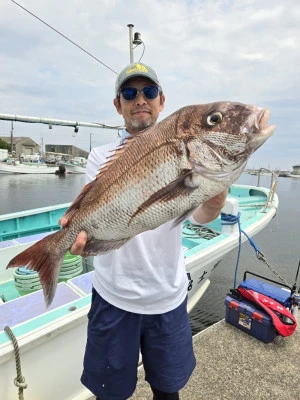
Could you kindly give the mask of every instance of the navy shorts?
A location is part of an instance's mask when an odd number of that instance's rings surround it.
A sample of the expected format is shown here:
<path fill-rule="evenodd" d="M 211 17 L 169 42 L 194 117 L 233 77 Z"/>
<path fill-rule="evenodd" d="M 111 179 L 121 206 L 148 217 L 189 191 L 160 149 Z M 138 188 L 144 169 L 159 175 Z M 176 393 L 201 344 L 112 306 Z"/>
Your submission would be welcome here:
<path fill-rule="evenodd" d="M 113 306 L 107 302 L 93 289 L 92 304 L 88 316 L 88 336 L 84 361 L 84 369 L 81 379 L 82 383 L 95 395 L 102 400 L 124 400 L 129 398 L 135 390 L 137 379 L 137 372 L 139 356 L 139 351 L 141 351 L 145 373 L 145 379 L 152 386 L 161 391 L 169 393 L 177 392 L 185 386 L 196 364 L 192 342 L 192 335 L 186 307 L 187 299 L 177 308 L 167 313 L 154 315 L 144 315 L 128 312 Z"/>

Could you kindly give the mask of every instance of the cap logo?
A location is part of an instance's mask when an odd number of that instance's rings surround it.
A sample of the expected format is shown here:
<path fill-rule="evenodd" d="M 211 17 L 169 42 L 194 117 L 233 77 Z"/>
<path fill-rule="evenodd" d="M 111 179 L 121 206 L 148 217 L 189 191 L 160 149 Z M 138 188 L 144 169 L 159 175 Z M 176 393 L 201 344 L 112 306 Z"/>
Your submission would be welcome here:
<path fill-rule="evenodd" d="M 143 65 L 139 64 L 135 64 L 135 65 L 136 66 L 132 67 L 126 71 L 126 75 L 127 73 L 128 75 L 133 73 L 140 72 L 147 73 L 149 72 L 147 68 Z"/>

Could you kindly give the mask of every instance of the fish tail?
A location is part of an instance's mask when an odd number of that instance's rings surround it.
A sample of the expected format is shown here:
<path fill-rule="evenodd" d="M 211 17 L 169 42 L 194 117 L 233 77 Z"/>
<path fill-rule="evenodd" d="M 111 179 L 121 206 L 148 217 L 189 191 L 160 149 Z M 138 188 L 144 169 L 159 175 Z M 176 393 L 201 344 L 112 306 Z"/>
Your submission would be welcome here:
<path fill-rule="evenodd" d="M 38 272 L 40 281 L 42 286 L 47 309 L 52 302 L 55 294 L 59 275 L 65 254 L 68 249 L 62 249 L 57 244 L 64 232 L 62 230 L 44 238 L 36 243 L 13 258 L 9 263 L 6 268 L 25 266 L 29 269 Z M 55 235 L 55 243 L 52 242 Z"/>

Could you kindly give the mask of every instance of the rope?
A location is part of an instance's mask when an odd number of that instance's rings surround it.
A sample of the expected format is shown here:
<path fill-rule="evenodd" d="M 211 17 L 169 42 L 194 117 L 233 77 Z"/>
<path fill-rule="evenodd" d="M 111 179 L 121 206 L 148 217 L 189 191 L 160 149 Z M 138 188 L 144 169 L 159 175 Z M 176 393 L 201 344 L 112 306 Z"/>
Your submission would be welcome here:
<path fill-rule="evenodd" d="M 256 254 L 258 259 L 266 264 L 269 269 L 284 283 L 292 290 L 292 285 L 275 270 L 266 260 L 264 255 L 260 252 Z"/>
<path fill-rule="evenodd" d="M 238 268 L 240 259 L 241 249 L 241 243 L 242 245 L 241 238 L 241 234 L 240 217 L 241 213 L 239 212 L 236 216 L 234 215 L 229 214 L 221 213 L 221 224 L 224 225 L 233 225 L 237 223 L 238 224 L 239 232 L 239 242 L 237 259 L 234 277 L 234 290 L 236 287 L 236 281 Z"/>
<path fill-rule="evenodd" d="M 220 235 L 220 233 L 210 228 L 203 225 L 197 224 L 188 223 L 184 225 L 183 230 L 183 236 L 186 238 L 194 238 L 198 237 L 203 238 L 209 240 Z"/>
<path fill-rule="evenodd" d="M 233 215 L 229 214 L 221 213 L 221 224 L 224 225 L 233 225 L 237 223 L 238 224 L 239 232 L 239 242 L 238 253 L 235 271 L 234 278 L 234 290 L 236 287 L 236 283 L 237 273 L 239 265 L 241 250 L 241 249 L 242 242 L 241 239 L 243 233 L 249 241 L 249 242 L 254 249 L 256 253 L 257 258 L 261 261 L 265 263 L 272 272 L 283 282 L 288 286 L 291 288 L 291 285 L 272 267 L 266 260 L 264 255 L 258 248 L 255 244 L 253 240 L 248 236 L 246 232 L 241 229 L 240 221 L 240 217 L 241 213 L 240 212 L 236 215 Z"/>
<path fill-rule="evenodd" d="M 16 364 L 17 376 L 14 380 L 14 383 L 17 388 L 18 386 L 18 394 L 19 400 L 24 400 L 23 391 L 23 390 L 27 388 L 27 384 L 25 383 L 25 379 L 22 375 L 21 366 L 20 356 L 18 343 L 16 338 L 10 327 L 6 326 L 5 326 L 4 330 L 9 336 L 12 341 L 14 347 Z"/>

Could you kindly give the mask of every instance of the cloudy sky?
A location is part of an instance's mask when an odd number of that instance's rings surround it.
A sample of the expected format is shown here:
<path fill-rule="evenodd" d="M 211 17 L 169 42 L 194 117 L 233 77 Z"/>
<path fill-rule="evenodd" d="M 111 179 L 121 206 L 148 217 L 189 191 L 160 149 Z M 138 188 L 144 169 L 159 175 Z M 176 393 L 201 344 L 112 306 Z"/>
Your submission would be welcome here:
<path fill-rule="evenodd" d="M 134 50 L 134 61 L 141 61 L 154 67 L 159 73 L 166 96 L 166 104 L 161 119 L 183 106 L 222 100 L 239 101 L 269 108 L 271 112 L 270 123 L 275 123 L 277 128 L 272 138 L 254 154 L 248 163 L 248 167 L 263 167 L 289 169 L 300 160 L 300 2 L 296 0 L 152 0 L 148 2 L 137 0 L 16 0 L 24 7 L 90 53 L 104 63 L 106 67 L 60 36 L 10 0 L 0 0 L 0 113 L 90 122 L 97 122 L 109 125 L 122 125 L 123 121 L 113 108 L 114 87 L 116 73 L 129 63 L 129 32 L 127 24 L 134 24 L 133 32 L 140 32 L 145 46 L 141 45 Z M 74 138 L 72 128 L 54 127 L 50 131 L 46 125 L 15 122 L 14 127 L 14 136 L 29 136 L 38 143 L 72 144 L 89 151 L 90 141 L 95 146 L 115 139 L 118 132 L 82 127 Z M 10 135 L 11 122 L 0 121 L 0 136 Z"/>

